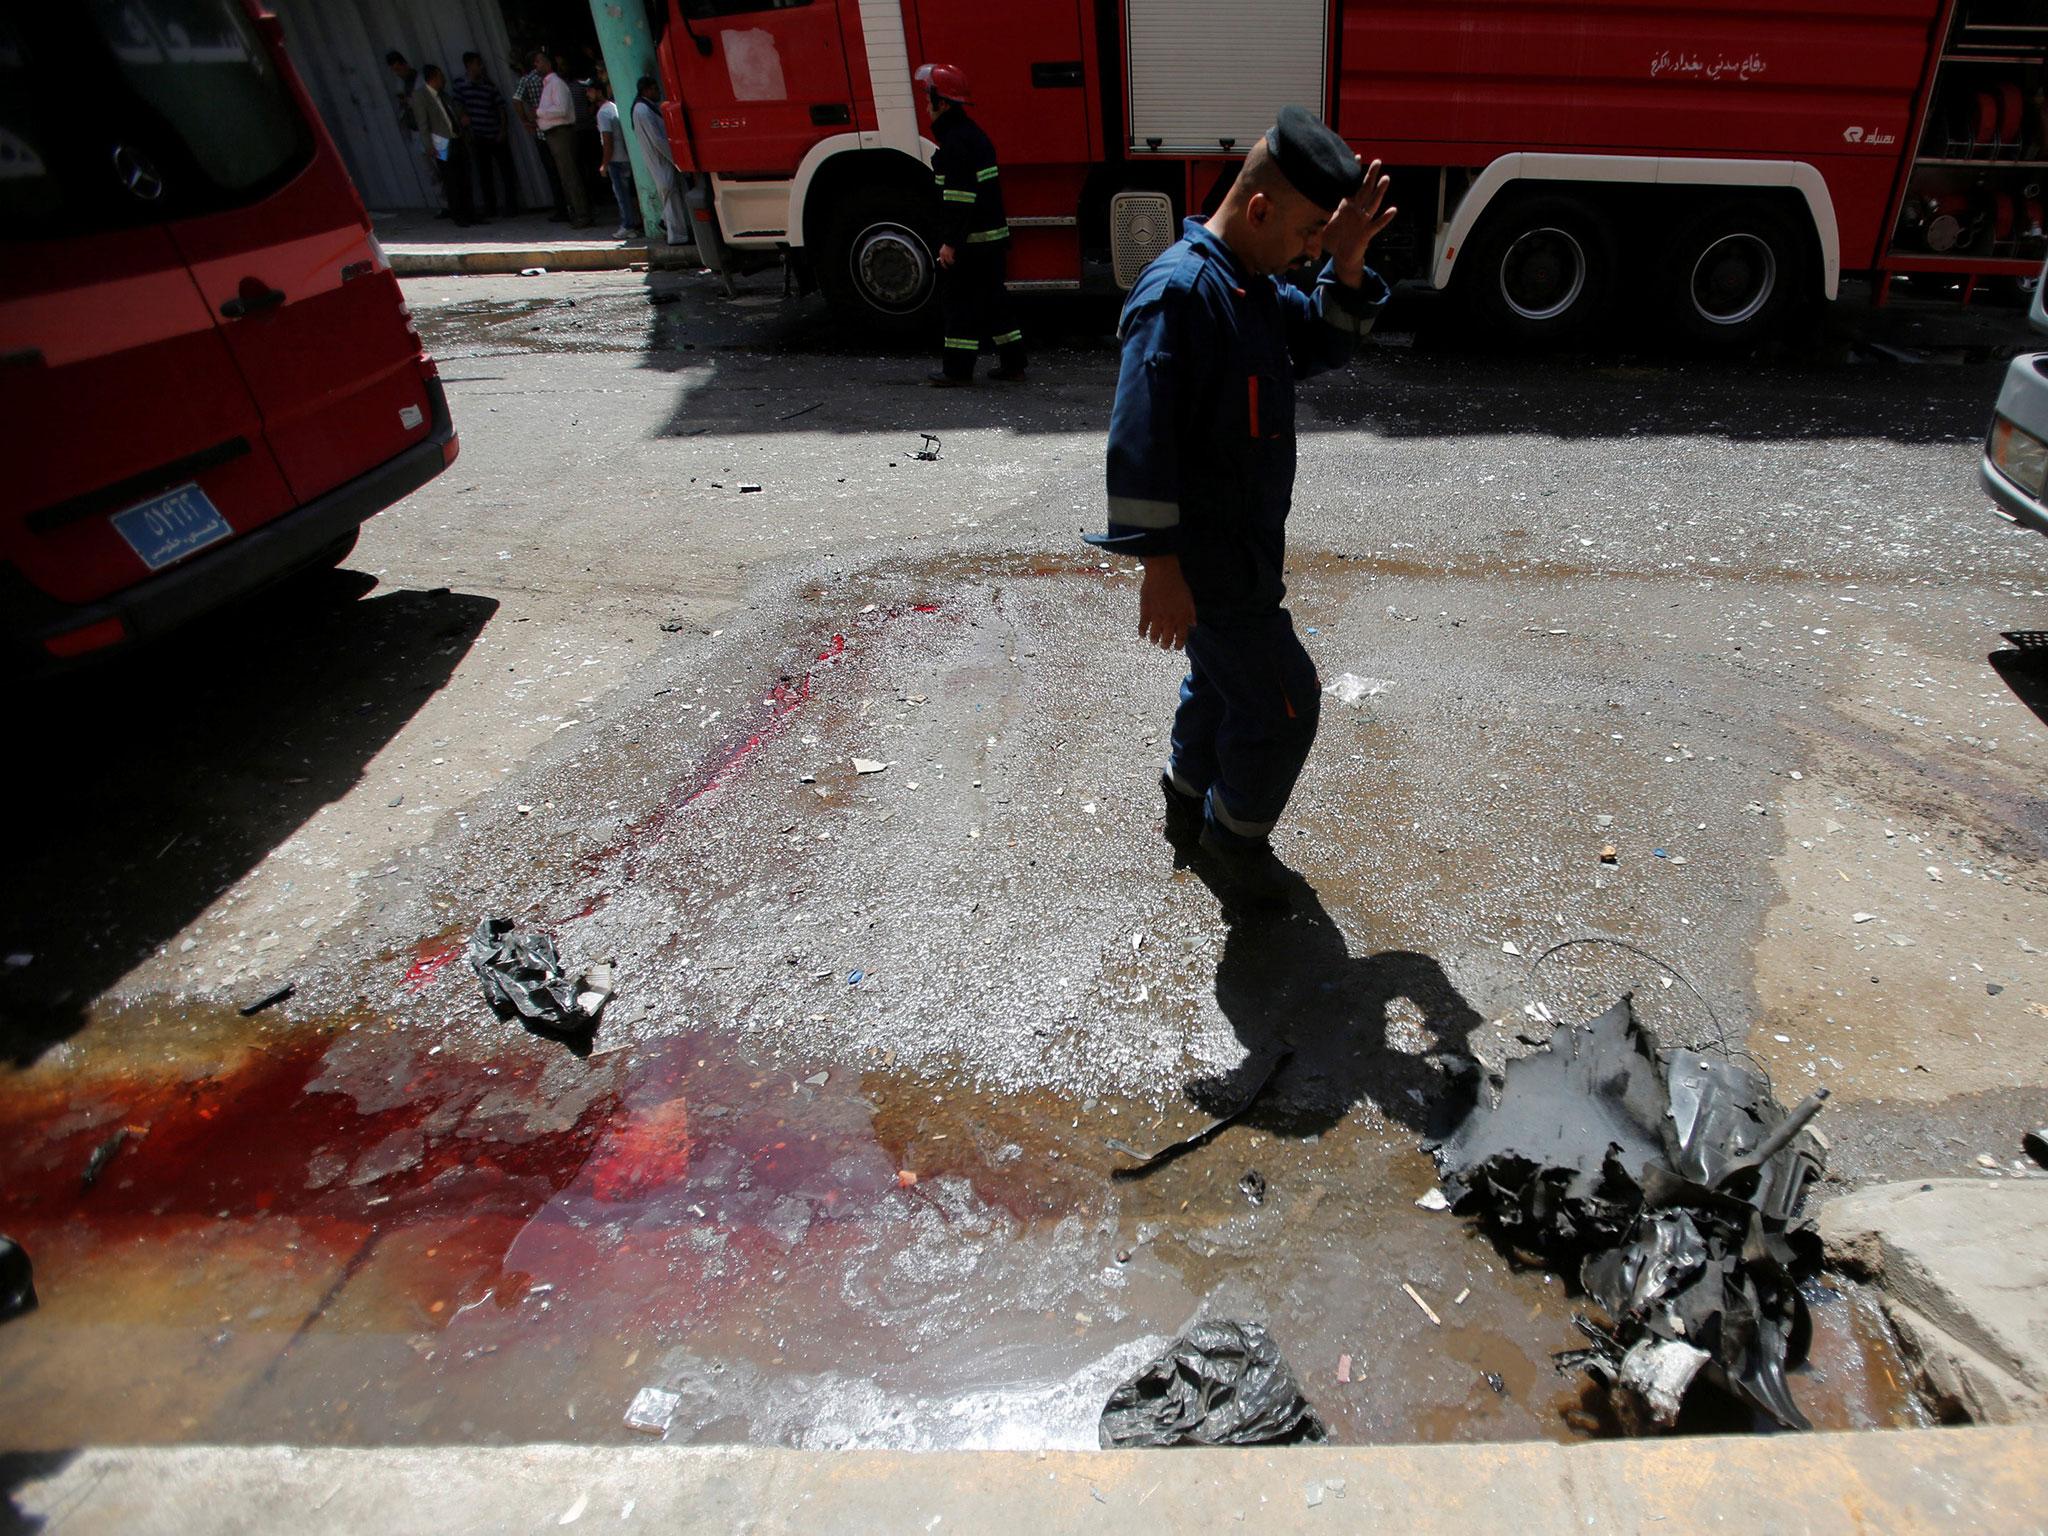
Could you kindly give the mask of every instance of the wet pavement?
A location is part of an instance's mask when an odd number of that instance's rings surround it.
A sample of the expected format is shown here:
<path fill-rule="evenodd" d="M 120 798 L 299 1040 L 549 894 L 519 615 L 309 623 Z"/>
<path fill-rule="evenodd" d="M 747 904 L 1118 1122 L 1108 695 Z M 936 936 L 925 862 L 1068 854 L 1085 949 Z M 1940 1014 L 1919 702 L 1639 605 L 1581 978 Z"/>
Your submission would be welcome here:
<path fill-rule="evenodd" d="M 1999 369 L 1993 352 L 1920 368 L 1833 347 L 1736 369 L 1616 356 L 1514 363 L 1395 333 L 1368 367 L 1307 394 L 1290 604 L 1321 669 L 1380 682 L 1357 707 L 1325 699 L 1321 738 L 1279 847 L 1302 879 L 1286 914 L 1247 911 L 1160 837 L 1155 779 L 1179 667 L 1131 640 L 1136 582 L 1083 550 L 1113 361 L 1084 311 L 1053 311 L 1043 390 L 927 398 L 801 307 L 722 302 L 666 275 L 647 292 L 623 280 L 421 304 L 465 431 L 463 469 L 395 514 L 382 594 L 335 576 L 256 615 L 273 646 L 219 624 L 46 703 L 53 751 L 36 769 L 50 815 L 28 829 L 7 945 L 35 959 L 0 980 L 11 1070 L 0 1086 L 0 1226 L 33 1253 L 43 1308 L 0 1329 L 0 1427 L 25 1450 L 118 1441 L 440 1443 L 626 1439 L 625 1407 L 647 1385 L 680 1394 L 670 1440 L 845 1447 L 1087 1446 L 1109 1388 L 1198 1314 L 1265 1321 L 1340 1442 L 1567 1437 L 1615 1433 L 1599 1402 L 1547 1362 L 1579 1342 L 1565 1285 L 1509 1263 L 1459 1219 L 1414 1204 L 1435 1182 L 1423 1150 L 1556 1015 L 1591 1014 L 1628 988 L 1665 1039 L 1754 1051 L 1795 1100 L 1814 1077 L 1845 1089 L 1822 1127 L 1855 1175 L 1954 1171 L 2048 1082 L 2023 1009 L 2048 997 L 2041 933 L 2043 688 L 1997 633 L 2039 622 L 2041 549 L 2004 534 L 1967 481 Z M 522 383 L 564 377 L 662 464 L 646 528 L 563 523 L 560 503 L 532 497 L 530 576 L 477 577 L 522 505 Z M 551 931 L 570 965 L 613 959 L 620 989 L 587 1055 L 489 1016 L 460 946 L 486 914 Z M 1921 1422 L 1873 1297 L 1834 1283 L 1813 1290 L 1814 1356 L 1792 1391 L 1820 1428 Z M 636 651 L 579 650 L 577 604 L 620 601 L 608 574 L 665 560 L 647 529 L 747 565 L 715 615 L 666 626 L 674 594 L 645 600 Z M 1142 1180 L 1106 1142 L 1159 1146 L 1199 1127 L 1282 1049 L 1290 1059 L 1242 1122 Z M 525 704 L 533 654 L 504 632 L 531 617 L 561 626 L 563 704 Z M 1882 891 L 1891 989 L 1847 951 Z M 433 778 L 467 731 L 501 746 L 460 788 Z M 382 763 L 399 751 L 433 815 L 401 824 Z M 1897 900 L 1940 839 L 1940 911 Z M 489 671 L 463 721 L 427 725 L 438 697 Z M 1855 888 L 1799 913 L 1809 875 Z M 235 1009 L 289 979 L 293 997 L 248 1019 Z M 936 464 L 910 459 L 922 429 L 945 439 Z"/>

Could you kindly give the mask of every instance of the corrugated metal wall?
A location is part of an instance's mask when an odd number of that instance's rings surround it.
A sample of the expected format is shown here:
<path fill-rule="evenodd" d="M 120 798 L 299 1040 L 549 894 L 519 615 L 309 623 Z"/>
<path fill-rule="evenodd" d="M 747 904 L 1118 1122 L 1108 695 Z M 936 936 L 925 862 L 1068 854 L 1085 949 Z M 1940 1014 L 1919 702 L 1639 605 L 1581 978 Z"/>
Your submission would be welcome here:
<path fill-rule="evenodd" d="M 441 202 L 417 139 L 400 128 L 395 107 L 399 86 L 383 59 L 387 51 L 397 48 L 415 67 L 438 62 L 452 79 L 461 78 L 461 54 L 472 49 L 482 54 L 489 77 L 509 97 L 514 78 L 508 64 L 510 42 L 498 0 L 270 0 L 283 25 L 288 49 L 366 204 L 374 211 L 440 207 Z M 534 143 L 514 121 L 512 134 L 522 205 L 544 205 L 546 184 Z"/>

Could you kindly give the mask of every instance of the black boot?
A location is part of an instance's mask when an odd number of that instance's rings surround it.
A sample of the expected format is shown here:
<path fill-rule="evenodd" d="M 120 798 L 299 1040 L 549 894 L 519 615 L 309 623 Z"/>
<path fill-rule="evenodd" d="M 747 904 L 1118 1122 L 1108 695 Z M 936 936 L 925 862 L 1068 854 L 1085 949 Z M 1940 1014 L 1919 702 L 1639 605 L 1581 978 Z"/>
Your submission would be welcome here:
<path fill-rule="evenodd" d="M 1170 777 L 1162 773 L 1159 783 L 1165 804 L 1164 832 L 1169 841 L 1184 851 L 1198 844 L 1204 827 L 1205 805 L 1202 797 L 1187 794 L 1177 788 Z"/>

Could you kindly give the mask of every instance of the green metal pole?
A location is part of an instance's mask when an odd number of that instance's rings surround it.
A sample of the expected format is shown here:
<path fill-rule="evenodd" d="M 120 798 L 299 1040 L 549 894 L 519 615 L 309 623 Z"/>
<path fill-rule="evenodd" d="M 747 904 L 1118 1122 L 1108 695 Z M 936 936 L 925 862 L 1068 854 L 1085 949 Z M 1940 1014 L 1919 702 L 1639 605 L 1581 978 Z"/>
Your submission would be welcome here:
<path fill-rule="evenodd" d="M 640 76 L 658 76 L 652 37 L 643 0 L 589 0 L 605 67 L 619 111 L 622 136 L 626 145 L 643 218 L 650 243 L 662 237 L 661 210 L 658 186 L 632 125 L 631 115 Z M 668 0 L 652 0 L 659 6 Z"/>

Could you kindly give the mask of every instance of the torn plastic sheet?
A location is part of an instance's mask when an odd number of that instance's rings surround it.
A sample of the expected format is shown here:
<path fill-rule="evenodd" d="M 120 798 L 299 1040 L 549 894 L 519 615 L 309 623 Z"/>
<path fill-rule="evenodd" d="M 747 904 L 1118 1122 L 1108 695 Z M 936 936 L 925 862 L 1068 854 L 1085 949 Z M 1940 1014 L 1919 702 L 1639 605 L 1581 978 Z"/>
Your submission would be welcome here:
<path fill-rule="evenodd" d="M 1560 1366 L 1584 1368 L 1636 1398 L 1654 1424 L 1669 1425 L 1695 1380 L 1708 1380 L 1789 1428 L 1809 1427 L 1791 1397 L 1784 1370 L 1803 1359 L 1811 1327 L 1798 1287 L 1818 1273 L 1822 1248 L 1811 1225 L 1794 1218 L 1804 1191 L 1823 1169 L 1819 1145 L 1805 1130 L 1824 1093 L 1785 1113 L 1762 1076 L 1730 1061 L 1689 1050 L 1660 1051 L 1625 995 L 1611 1010 L 1581 1026 L 1558 1025 L 1545 1049 L 1509 1064 L 1497 1107 L 1479 1107 L 1434 1153 L 1453 1209 L 1477 1216 L 1501 1244 L 1576 1278 L 1613 1321 L 1612 1332 L 1582 1322 L 1594 1347 L 1559 1356 Z M 1664 1345 L 1702 1352 L 1699 1362 Z"/>
<path fill-rule="evenodd" d="M 468 943 L 467 957 L 479 978 L 484 998 L 501 1019 L 518 1018 L 533 1026 L 569 1035 L 591 1030 L 612 994 L 612 970 L 609 964 L 596 964 L 580 975 L 570 975 L 563 969 L 552 939 L 543 934 L 517 931 L 512 919 L 488 918 L 481 921 Z"/>
<path fill-rule="evenodd" d="M 1327 1427 L 1305 1397 L 1267 1330 L 1258 1324 L 1220 1320 L 1198 1322 L 1110 1396 L 1099 1421 L 1099 1442 L 1104 1449 L 1163 1447 L 1185 1444 L 1232 1445 L 1323 1442 Z"/>

